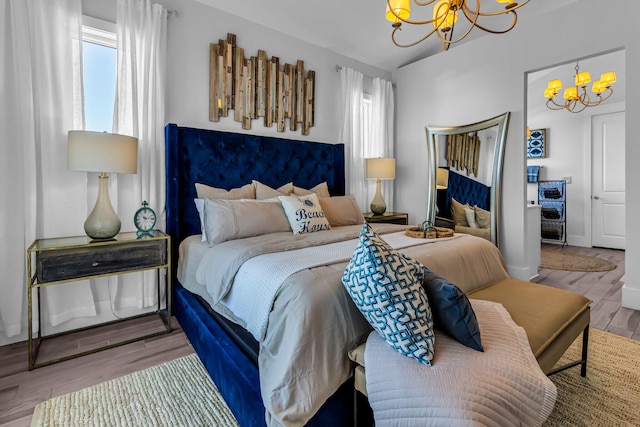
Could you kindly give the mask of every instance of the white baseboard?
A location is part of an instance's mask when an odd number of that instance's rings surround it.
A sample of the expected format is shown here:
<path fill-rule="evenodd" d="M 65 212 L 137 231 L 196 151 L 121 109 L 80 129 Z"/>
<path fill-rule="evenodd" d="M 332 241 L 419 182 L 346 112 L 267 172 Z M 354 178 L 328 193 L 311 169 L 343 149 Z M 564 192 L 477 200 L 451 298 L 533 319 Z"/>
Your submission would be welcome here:
<path fill-rule="evenodd" d="M 517 279 L 526 281 L 530 281 L 539 275 L 537 268 L 526 267 L 522 267 L 506 266 L 510 276 Z"/>
<path fill-rule="evenodd" d="M 590 247 L 591 245 L 587 243 L 587 240 L 585 236 L 568 235 L 567 238 L 567 244 L 571 246 L 584 247 Z"/>
<path fill-rule="evenodd" d="M 640 288 L 630 287 L 626 282 L 622 288 L 622 307 L 628 308 L 636 310 L 640 310 Z"/>

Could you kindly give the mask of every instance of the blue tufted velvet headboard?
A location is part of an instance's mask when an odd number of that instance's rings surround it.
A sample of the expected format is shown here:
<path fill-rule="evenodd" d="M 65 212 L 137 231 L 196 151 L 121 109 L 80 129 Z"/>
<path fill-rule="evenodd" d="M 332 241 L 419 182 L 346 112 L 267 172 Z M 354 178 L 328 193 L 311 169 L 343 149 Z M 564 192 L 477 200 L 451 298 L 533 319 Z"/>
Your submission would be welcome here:
<path fill-rule="evenodd" d="M 446 217 L 450 217 L 450 213 L 451 199 L 453 198 L 457 201 L 463 204 L 467 203 L 472 206 L 476 205 L 482 209 L 489 210 L 490 202 L 490 187 L 483 184 L 449 169 L 448 187 L 446 193 L 446 198 L 445 207 Z"/>
<path fill-rule="evenodd" d="M 344 195 L 345 189 L 344 145 L 310 142 L 182 127 L 172 123 L 165 126 L 167 195 L 166 206 L 167 233 L 171 236 L 174 248 L 187 236 L 200 233 L 200 221 L 193 200 L 196 196 L 195 183 L 199 182 L 220 188 L 230 189 L 250 183 L 254 179 L 275 188 L 292 181 L 298 187 L 310 188 L 326 180 L 331 195 Z"/>

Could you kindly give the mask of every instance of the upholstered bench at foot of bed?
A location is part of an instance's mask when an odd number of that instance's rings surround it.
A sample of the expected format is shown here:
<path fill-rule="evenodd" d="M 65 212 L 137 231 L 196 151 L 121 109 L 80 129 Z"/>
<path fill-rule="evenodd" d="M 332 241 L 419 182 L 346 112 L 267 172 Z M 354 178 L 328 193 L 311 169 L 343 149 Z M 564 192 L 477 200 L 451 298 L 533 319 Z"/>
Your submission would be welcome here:
<path fill-rule="evenodd" d="M 515 323 L 524 328 L 534 355 L 544 373 L 550 375 L 574 366 L 581 365 L 581 375 L 586 377 L 588 338 L 588 331 L 590 319 L 590 300 L 579 294 L 547 286 L 510 278 L 489 285 L 469 293 L 468 298 L 486 300 L 501 303 L 510 314 Z M 354 378 L 354 389 L 367 396 L 364 359 L 365 343 L 349 352 L 349 357 L 355 363 Z M 581 359 L 555 369 L 553 367 L 569 347 L 582 332 L 583 336 Z"/>
<path fill-rule="evenodd" d="M 495 283 L 468 294 L 469 298 L 500 302 L 511 315 L 515 323 L 524 328 L 533 352 L 543 372 L 549 375 L 572 366 L 581 365 L 581 375 L 586 376 L 588 336 L 588 329 L 590 321 L 590 300 L 579 294 L 540 284 L 536 284 L 516 279 L 510 278 Z M 583 346 L 581 360 L 554 370 L 554 365 L 582 332 L 583 334 Z"/>

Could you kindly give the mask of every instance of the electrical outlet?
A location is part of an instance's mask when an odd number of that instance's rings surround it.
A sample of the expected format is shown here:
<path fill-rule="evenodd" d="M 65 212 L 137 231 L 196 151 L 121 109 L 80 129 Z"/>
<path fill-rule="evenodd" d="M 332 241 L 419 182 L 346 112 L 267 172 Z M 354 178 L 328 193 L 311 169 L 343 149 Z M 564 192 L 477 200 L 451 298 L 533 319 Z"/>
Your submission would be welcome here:
<path fill-rule="evenodd" d="M 566 184 L 571 184 L 572 182 L 572 177 L 570 176 L 565 176 L 567 177 L 561 177 L 563 178 L 561 179 L 566 181 Z"/>

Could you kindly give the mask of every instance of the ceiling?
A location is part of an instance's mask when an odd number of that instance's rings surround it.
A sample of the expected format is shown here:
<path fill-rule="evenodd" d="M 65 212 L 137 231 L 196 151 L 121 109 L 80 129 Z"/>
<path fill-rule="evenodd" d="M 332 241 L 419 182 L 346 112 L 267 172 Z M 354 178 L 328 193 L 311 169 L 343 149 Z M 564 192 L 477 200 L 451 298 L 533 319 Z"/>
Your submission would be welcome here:
<path fill-rule="evenodd" d="M 570 62 L 531 73 L 528 76 L 528 117 L 534 117 L 550 112 L 546 107 L 546 100 L 543 95 L 549 80 L 560 79 L 565 88 L 573 84 L 577 57 Z M 581 59 L 578 62 L 581 71 L 589 71 L 593 82 L 600 78 L 601 74 L 608 71 L 616 72 L 617 82 L 612 85 L 613 95 L 606 101 L 602 105 L 625 101 L 626 86 L 625 81 L 625 50 L 619 50 L 613 52 Z M 595 96 L 591 92 L 591 83 L 587 88 L 589 93 L 595 100 Z M 557 97 L 562 101 L 563 88 Z"/>
<path fill-rule="evenodd" d="M 394 45 L 391 40 L 392 23 L 385 19 L 386 0 L 323 0 L 319 1 L 301 0 L 196 0 L 202 3 L 253 22 L 370 65 L 390 71 L 442 51 L 442 44 L 435 35 L 413 47 L 401 48 Z M 536 16 L 572 3 L 579 0 L 538 0 L 531 1 L 518 10 L 519 20 L 532 19 Z M 429 29 L 430 25 L 412 25 L 404 24 L 400 33 L 403 42 L 411 42 L 423 36 Z M 431 19 L 431 6 L 419 7 L 412 3 L 412 19 Z M 460 44 L 478 37 L 499 37 L 484 32 L 476 28 Z M 505 25 L 502 17 L 495 17 L 485 21 L 485 25 L 498 28 Z M 484 0 L 486 10 L 495 10 L 501 6 L 493 0 Z M 461 18 L 457 25 L 466 24 L 466 20 Z M 460 27 L 460 31 L 467 29 Z"/>

